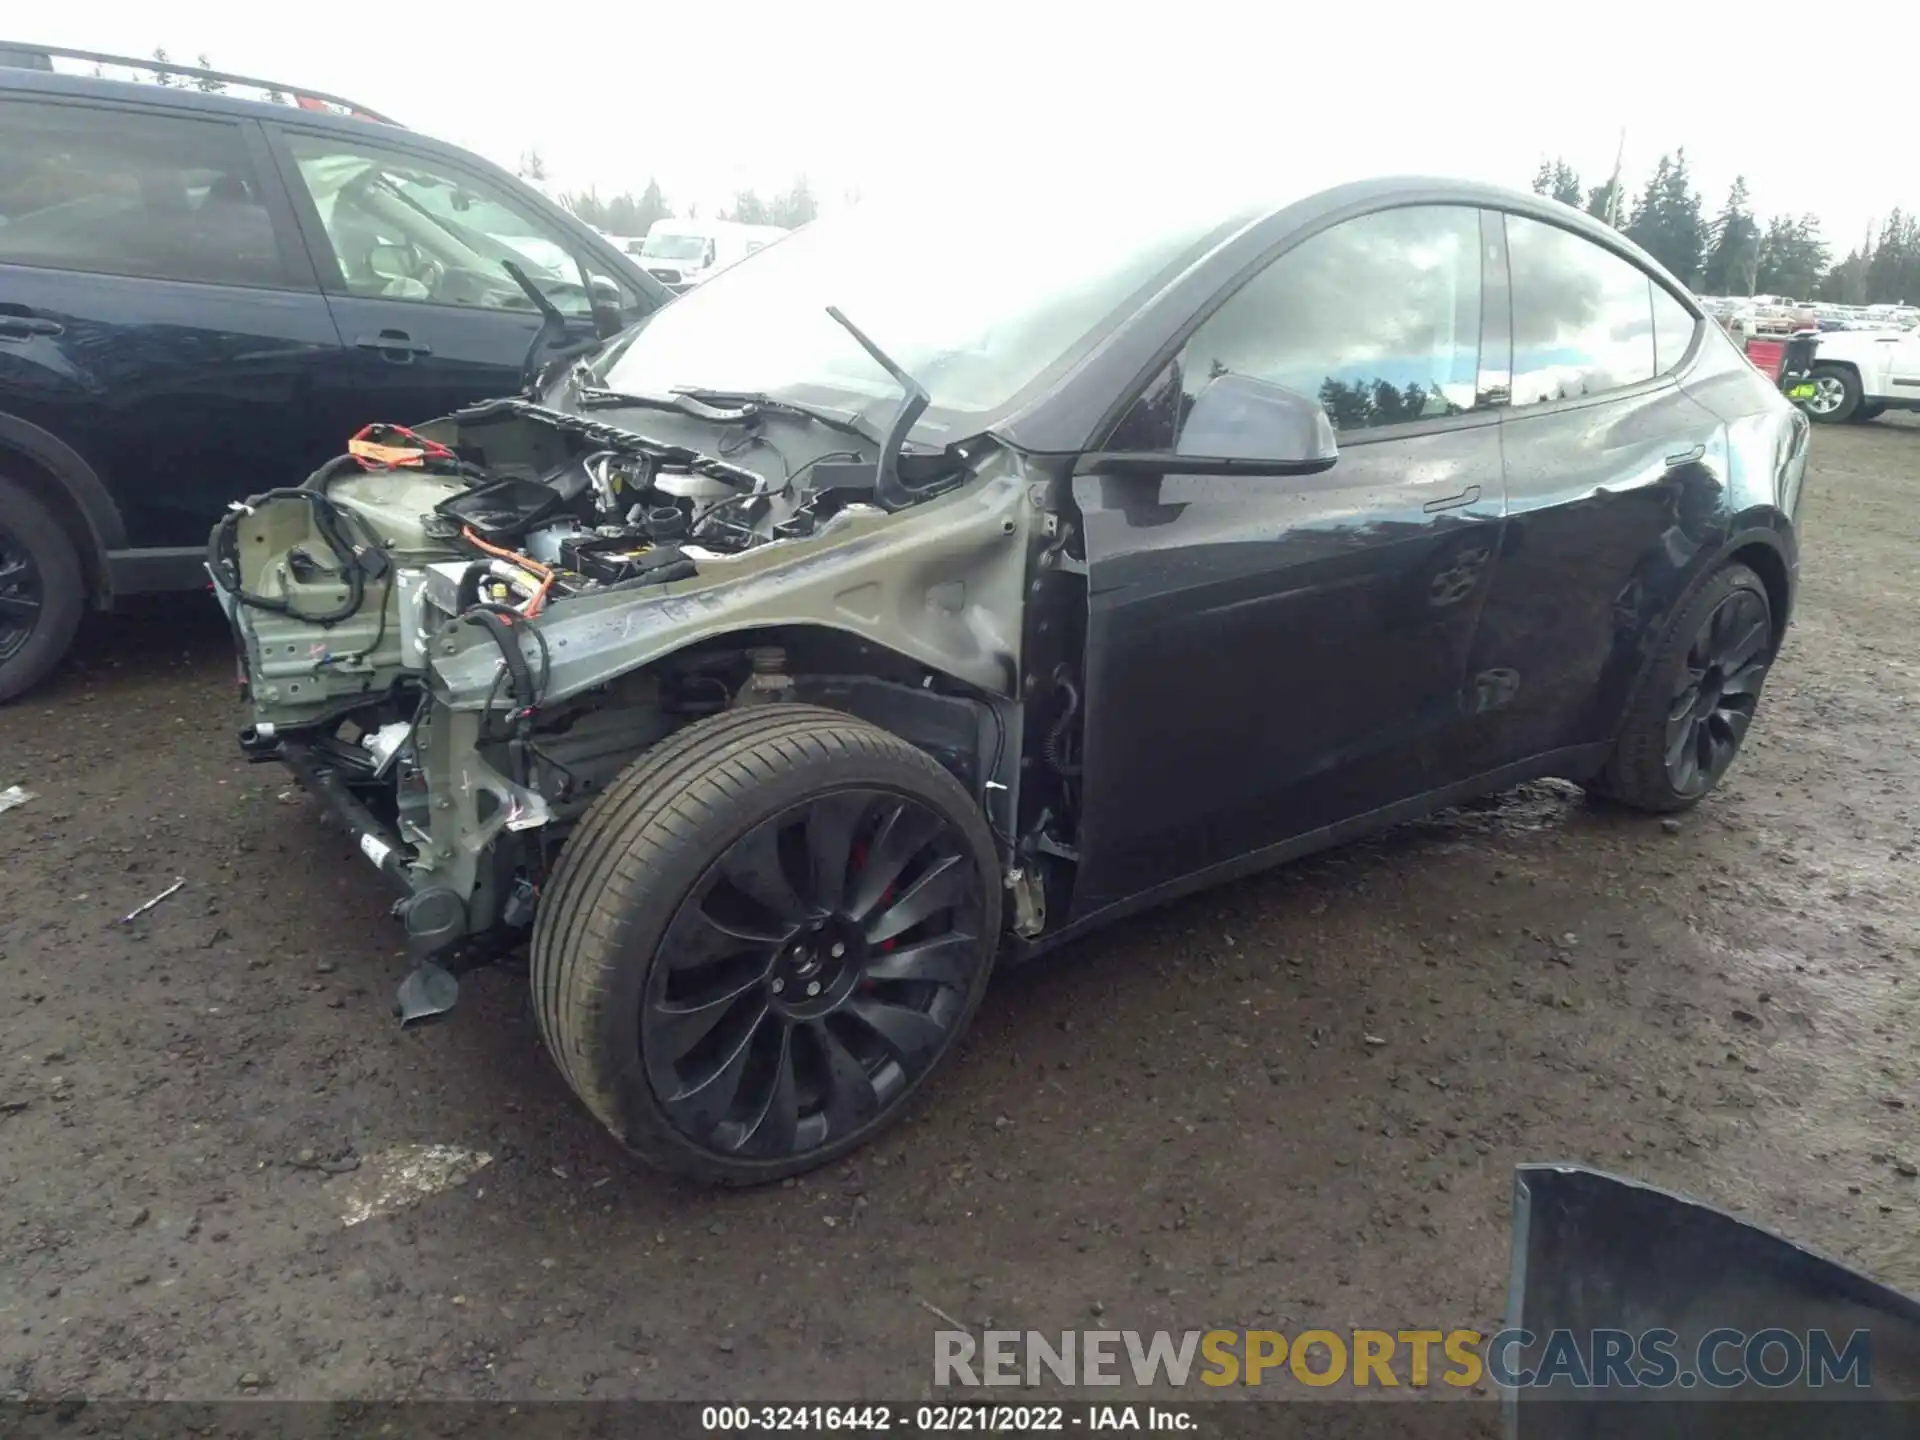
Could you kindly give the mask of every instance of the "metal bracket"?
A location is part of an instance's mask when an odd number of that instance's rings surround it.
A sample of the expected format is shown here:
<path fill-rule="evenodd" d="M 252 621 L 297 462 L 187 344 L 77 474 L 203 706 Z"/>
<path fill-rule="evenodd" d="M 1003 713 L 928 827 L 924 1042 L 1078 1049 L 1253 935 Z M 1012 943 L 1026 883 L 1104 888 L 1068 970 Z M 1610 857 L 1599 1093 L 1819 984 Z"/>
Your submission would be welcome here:
<path fill-rule="evenodd" d="M 1046 903 L 1044 887 L 1038 875 L 1021 867 L 1013 867 L 1006 872 L 1005 884 L 1012 897 L 1014 908 L 1013 931 L 1023 939 L 1034 939 L 1043 932 L 1046 925 Z"/>

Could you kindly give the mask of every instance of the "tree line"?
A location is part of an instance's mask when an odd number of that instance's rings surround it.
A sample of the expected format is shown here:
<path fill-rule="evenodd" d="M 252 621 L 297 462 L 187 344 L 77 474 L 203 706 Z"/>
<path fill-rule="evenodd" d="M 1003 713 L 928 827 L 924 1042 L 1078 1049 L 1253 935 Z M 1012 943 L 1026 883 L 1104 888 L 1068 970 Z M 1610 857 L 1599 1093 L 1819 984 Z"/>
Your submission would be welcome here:
<path fill-rule="evenodd" d="M 1815 215 L 1772 215 L 1763 225 L 1752 209 L 1745 177 L 1736 177 L 1717 213 L 1708 215 L 1702 195 L 1693 185 L 1684 148 L 1661 156 L 1637 199 L 1615 193 L 1615 180 L 1585 188 L 1578 173 L 1559 158 L 1543 161 L 1532 180 L 1532 189 L 1615 224 L 1697 293 L 1716 295 L 1774 294 L 1853 305 L 1920 301 L 1920 216 L 1895 209 L 1837 262 Z"/>
<path fill-rule="evenodd" d="M 585 223 L 612 234 L 624 236 L 644 236 L 655 221 L 674 218 L 699 219 L 697 204 L 688 206 L 683 216 L 667 201 L 657 181 L 651 177 L 638 195 L 628 191 L 602 197 L 594 186 L 580 192 L 562 192 L 556 201 Z M 712 218 L 740 223 L 777 225 L 793 229 L 816 218 L 819 204 L 806 175 L 800 175 L 782 192 L 766 198 L 751 188 L 737 192 L 729 205 L 722 207 Z M 532 181 L 545 181 L 548 177 L 544 161 L 536 150 L 522 156 L 518 174 Z"/>

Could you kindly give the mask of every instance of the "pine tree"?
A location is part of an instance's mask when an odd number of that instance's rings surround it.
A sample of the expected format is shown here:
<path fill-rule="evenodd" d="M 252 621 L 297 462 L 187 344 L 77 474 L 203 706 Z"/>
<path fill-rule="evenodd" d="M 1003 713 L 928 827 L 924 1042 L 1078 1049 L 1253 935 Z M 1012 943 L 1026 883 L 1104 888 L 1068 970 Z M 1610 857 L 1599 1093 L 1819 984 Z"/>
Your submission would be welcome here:
<path fill-rule="evenodd" d="M 1801 299 L 1811 295 L 1827 268 L 1828 249 L 1820 235 L 1817 220 L 1809 214 L 1796 218 L 1781 216 L 1773 218 L 1760 238 L 1755 293 L 1778 295 Z"/>
<path fill-rule="evenodd" d="M 1594 187 L 1587 192 L 1586 209 L 1589 215 L 1606 222 L 1609 218 L 1609 212 L 1613 205 L 1615 190 L 1621 188 L 1613 180 Z M 1618 223 L 1623 228 L 1627 227 L 1632 211 L 1623 194 L 1618 205 Z"/>
<path fill-rule="evenodd" d="M 769 207 L 751 187 L 735 194 L 731 207 L 722 211 L 717 219 L 747 224 L 769 224 Z"/>
<path fill-rule="evenodd" d="M 1706 293 L 1714 295 L 1751 294 L 1757 266 L 1760 231 L 1751 211 L 1745 177 L 1736 177 L 1721 212 L 1712 224 L 1710 245 L 1704 261 L 1700 287 Z"/>
<path fill-rule="evenodd" d="M 796 229 L 817 217 L 818 205 L 807 178 L 804 174 L 797 177 L 787 191 L 768 206 L 768 215 L 770 223 Z"/>
<path fill-rule="evenodd" d="M 642 235 L 657 221 L 671 217 L 674 211 L 666 201 L 656 179 L 650 177 L 637 205 L 636 233 Z"/>
<path fill-rule="evenodd" d="M 1708 233 L 1699 195 L 1692 187 L 1684 148 L 1670 156 L 1662 154 L 1625 231 L 1684 284 L 1692 285 L 1700 271 Z"/>
<path fill-rule="evenodd" d="M 1582 205 L 1586 194 L 1582 187 L 1577 173 L 1559 156 L 1550 161 L 1543 160 L 1533 179 L 1532 187 L 1535 193 L 1553 198 L 1563 203 L 1577 208 Z"/>

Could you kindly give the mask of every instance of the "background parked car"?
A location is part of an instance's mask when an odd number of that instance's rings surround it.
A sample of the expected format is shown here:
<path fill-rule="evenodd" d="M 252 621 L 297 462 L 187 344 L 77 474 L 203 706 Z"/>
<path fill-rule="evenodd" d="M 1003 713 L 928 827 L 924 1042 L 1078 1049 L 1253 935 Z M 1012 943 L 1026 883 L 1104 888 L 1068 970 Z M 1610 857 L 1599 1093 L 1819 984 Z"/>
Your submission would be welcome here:
<path fill-rule="evenodd" d="M 670 218 L 654 222 L 643 242 L 635 253 L 650 276 L 677 293 L 693 286 L 714 273 L 791 233 L 784 227 L 733 222 Z"/>
<path fill-rule="evenodd" d="M 515 260 L 567 319 L 565 343 L 633 323 L 672 297 L 632 259 L 530 187 L 473 154 L 414 133 L 346 101 L 274 87 L 290 104 L 20 67 L 0 74 L 0 408 L 0 702 L 21 694 L 59 662 L 87 606 L 107 606 L 129 594 L 203 586 L 206 530 L 228 502 L 264 487 L 296 483 L 371 419 L 418 420 L 515 387 L 541 317 L 500 263 Z M 200 75 L 213 72 L 57 49 L 30 53 Z M 269 93 L 268 83 L 220 74 L 221 81 Z"/>

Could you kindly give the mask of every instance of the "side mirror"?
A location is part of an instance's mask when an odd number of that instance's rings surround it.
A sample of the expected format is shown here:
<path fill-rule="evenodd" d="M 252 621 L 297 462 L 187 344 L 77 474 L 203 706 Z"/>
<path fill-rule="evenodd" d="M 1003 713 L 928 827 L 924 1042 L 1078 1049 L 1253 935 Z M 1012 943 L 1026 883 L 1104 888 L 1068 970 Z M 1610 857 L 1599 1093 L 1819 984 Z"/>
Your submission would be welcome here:
<path fill-rule="evenodd" d="M 368 266 L 372 273 L 382 279 L 392 281 L 415 279 L 415 260 L 413 252 L 407 246 L 383 243 L 372 246 L 368 254 Z"/>
<path fill-rule="evenodd" d="M 1176 454 L 1230 460 L 1269 461 L 1290 468 L 1317 470 L 1332 466 L 1339 452 L 1331 420 L 1318 401 L 1288 388 L 1230 372 L 1213 377 L 1194 399 L 1180 428 Z"/>

